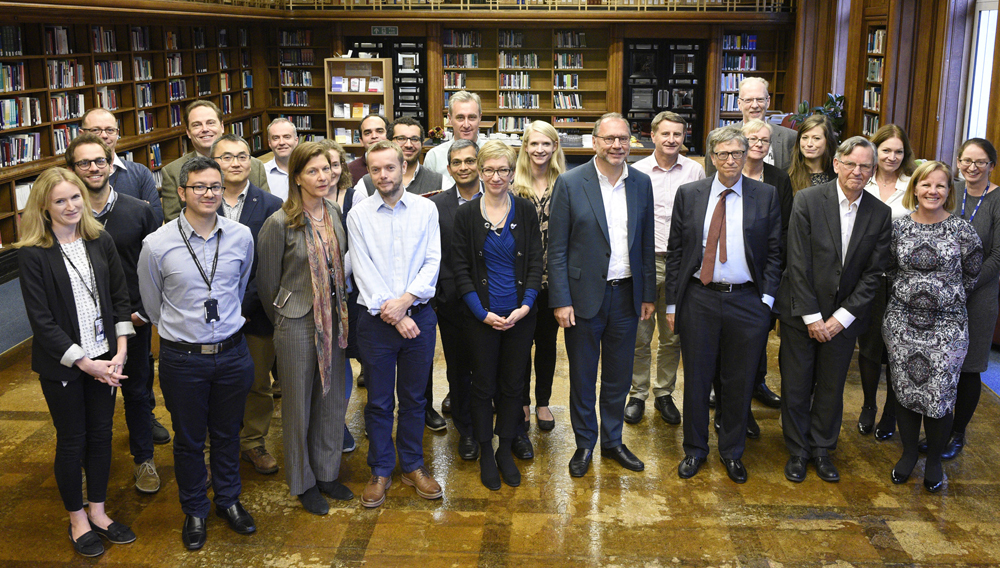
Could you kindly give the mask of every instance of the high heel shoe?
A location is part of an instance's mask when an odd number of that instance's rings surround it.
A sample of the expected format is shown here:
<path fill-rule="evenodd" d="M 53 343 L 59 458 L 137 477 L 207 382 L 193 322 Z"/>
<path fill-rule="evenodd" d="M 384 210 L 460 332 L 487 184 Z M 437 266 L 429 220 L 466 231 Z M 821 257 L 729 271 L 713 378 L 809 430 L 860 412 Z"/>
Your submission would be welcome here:
<path fill-rule="evenodd" d="M 887 440 L 893 437 L 896 429 L 895 416 L 887 416 L 883 413 L 882 417 L 874 430 L 874 436 L 876 440 L 881 441 Z"/>
<path fill-rule="evenodd" d="M 877 410 L 875 406 L 863 406 L 858 421 L 858 430 L 860 434 L 867 435 L 871 433 L 874 427 L 875 417 Z"/>
<path fill-rule="evenodd" d="M 961 452 L 964 447 L 965 439 L 964 433 L 952 433 L 951 437 L 946 445 L 941 457 L 942 460 L 947 461 L 954 459 Z"/>
<path fill-rule="evenodd" d="M 892 483 L 897 485 L 902 484 L 907 482 L 910 476 L 910 472 L 904 475 L 898 473 L 894 467 L 891 472 L 891 477 Z"/>
<path fill-rule="evenodd" d="M 943 475 L 941 479 L 936 482 L 932 482 L 925 478 L 923 484 L 926 490 L 931 493 L 935 493 L 939 492 L 943 489 L 946 484 L 947 476 Z"/>

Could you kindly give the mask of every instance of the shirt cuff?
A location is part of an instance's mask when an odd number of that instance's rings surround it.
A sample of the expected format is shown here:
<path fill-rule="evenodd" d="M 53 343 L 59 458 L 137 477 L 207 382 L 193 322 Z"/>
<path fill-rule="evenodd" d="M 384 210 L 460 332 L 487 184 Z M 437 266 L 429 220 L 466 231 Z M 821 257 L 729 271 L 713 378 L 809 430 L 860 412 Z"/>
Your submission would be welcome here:
<path fill-rule="evenodd" d="M 767 305 L 769 308 L 773 308 L 774 300 L 772 296 L 767 294 L 763 294 L 761 299 L 763 303 Z"/>
<path fill-rule="evenodd" d="M 86 353 L 82 347 L 77 344 L 72 344 L 67 350 L 61 358 L 60 362 L 63 366 L 71 368 L 76 361 L 86 356 Z"/>
<path fill-rule="evenodd" d="M 666 312 L 664 313 L 670 314 L 674 314 L 676 310 L 676 305 L 667 305 L 666 308 Z"/>
<path fill-rule="evenodd" d="M 803 323 L 807 326 L 812 324 L 823 319 L 821 313 L 816 313 L 812 314 L 804 315 L 802 317 Z"/>
<path fill-rule="evenodd" d="M 138 312 L 134 312 L 134 315 L 139 318 L 143 322 L 148 324 L 150 322 L 149 318 Z"/>
<path fill-rule="evenodd" d="M 116 337 L 131 337 L 135 335 L 134 325 L 130 322 L 118 322 L 115 327 Z"/>
<path fill-rule="evenodd" d="M 840 308 L 834 312 L 833 317 L 837 319 L 841 324 L 845 328 L 849 327 L 853 322 L 857 318 L 844 308 Z"/>

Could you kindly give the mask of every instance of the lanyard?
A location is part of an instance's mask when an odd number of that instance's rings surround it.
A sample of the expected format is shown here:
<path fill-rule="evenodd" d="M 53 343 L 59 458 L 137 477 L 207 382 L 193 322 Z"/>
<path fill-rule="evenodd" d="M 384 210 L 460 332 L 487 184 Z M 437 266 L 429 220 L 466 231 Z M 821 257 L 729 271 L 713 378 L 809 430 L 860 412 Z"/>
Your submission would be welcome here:
<path fill-rule="evenodd" d="M 64 252 L 62 243 L 60 246 L 60 251 L 65 260 L 67 261 L 77 274 L 86 290 L 94 303 L 95 308 L 98 308 L 98 299 L 96 287 L 96 279 L 90 258 L 89 253 L 86 249 L 86 245 L 84 242 L 84 253 L 87 259 L 89 269 L 90 267 L 91 286 L 88 286 L 87 282 L 80 271 L 70 257 Z"/>
<path fill-rule="evenodd" d="M 973 220 L 984 198 L 988 192 L 989 187 L 988 186 L 986 191 L 979 197 L 979 200 L 969 219 L 970 223 Z M 962 209 L 961 216 L 964 217 L 966 206 L 966 199 L 968 195 L 967 189 L 963 194 Z"/>
<path fill-rule="evenodd" d="M 209 297 L 211 297 L 212 285 L 216 271 L 219 255 L 219 249 L 221 241 L 221 228 L 216 232 L 217 244 L 212 267 L 211 278 L 206 274 L 187 237 L 181 227 L 180 219 L 178 220 L 177 225 L 182 238 L 193 260 L 209 290 Z"/>

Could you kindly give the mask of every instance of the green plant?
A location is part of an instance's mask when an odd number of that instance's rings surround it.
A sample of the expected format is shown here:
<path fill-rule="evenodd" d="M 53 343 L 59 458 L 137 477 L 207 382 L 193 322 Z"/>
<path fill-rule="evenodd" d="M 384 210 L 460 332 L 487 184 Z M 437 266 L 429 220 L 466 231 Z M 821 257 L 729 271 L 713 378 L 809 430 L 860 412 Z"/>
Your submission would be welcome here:
<path fill-rule="evenodd" d="M 813 114 L 824 114 L 830 119 L 836 132 L 841 136 L 845 123 L 844 107 L 845 99 L 844 95 L 831 93 L 828 93 L 826 102 L 823 105 L 814 107 L 810 109 L 808 101 L 803 101 L 798 105 L 797 112 L 790 116 L 792 127 L 803 121 Z"/>

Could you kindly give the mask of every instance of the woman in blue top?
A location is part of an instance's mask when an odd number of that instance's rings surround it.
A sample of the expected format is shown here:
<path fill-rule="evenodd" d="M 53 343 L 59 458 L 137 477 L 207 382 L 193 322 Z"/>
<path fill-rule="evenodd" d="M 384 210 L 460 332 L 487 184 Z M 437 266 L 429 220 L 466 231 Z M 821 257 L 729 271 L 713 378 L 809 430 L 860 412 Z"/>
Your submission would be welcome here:
<path fill-rule="evenodd" d="M 489 141 L 478 152 L 479 172 L 484 185 L 483 197 L 460 206 L 457 212 L 452 236 L 456 287 L 472 313 L 468 329 L 473 361 L 472 395 L 470 407 L 474 434 L 481 447 L 481 480 L 488 489 L 499 490 L 502 480 L 514 488 L 520 484 L 520 473 L 513 459 L 511 447 L 523 417 L 521 405 L 525 368 L 531 349 L 536 319 L 534 302 L 540 288 L 543 266 L 541 237 L 535 208 L 529 201 L 509 194 L 516 154 L 514 150 L 500 141 Z M 492 443 L 494 432 L 499 438 L 499 446 L 494 455 Z M 493 403 L 497 390 L 496 422 L 494 427 Z"/>

